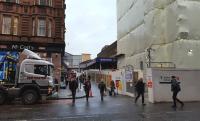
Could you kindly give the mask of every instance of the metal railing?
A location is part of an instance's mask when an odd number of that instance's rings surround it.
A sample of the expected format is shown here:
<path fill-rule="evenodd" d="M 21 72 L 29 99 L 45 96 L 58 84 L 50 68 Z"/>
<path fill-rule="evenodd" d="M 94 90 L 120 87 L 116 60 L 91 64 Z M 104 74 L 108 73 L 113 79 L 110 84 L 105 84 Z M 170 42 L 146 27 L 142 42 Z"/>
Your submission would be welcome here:
<path fill-rule="evenodd" d="M 151 67 L 164 68 L 176 68 L 176 65 L 172 62 L 151 62 Z"/>

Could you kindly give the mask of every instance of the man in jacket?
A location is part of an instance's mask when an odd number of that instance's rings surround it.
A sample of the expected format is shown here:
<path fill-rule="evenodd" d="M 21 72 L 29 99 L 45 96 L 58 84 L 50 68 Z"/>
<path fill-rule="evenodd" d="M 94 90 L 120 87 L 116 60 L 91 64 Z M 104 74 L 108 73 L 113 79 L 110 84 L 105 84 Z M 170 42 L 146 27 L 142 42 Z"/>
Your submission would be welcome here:
<path fill-rule="evenodd" d="M 136 84 L 135 87 L 137 93 L 137 97 L 135 98 L 135 102 L 136 104 L 138 99 L 141 95 L 142 97 L 142 104 L 145 105 L 144 101 L 144 97 L 145 85 L 142 78 L 140 78 Z"/>
<path fill-rule="evenodd" d="M 176 101 L 178 101 L 181 105 L 183 108 L 184 104 L 184 103 L 177 98 L 177 95 L 180 90 L 181 90 L 180 86 L 180 82 L 177 81 L 175 76 L 171 76 L 171 90 L 173 93 L 172 100 L 173 98 L 173 103 L 172 107 L 175 108 L 176 108 Z"/>
<path fill-rule="evenodd" d="M 76 80 L 76 76 L 75 78 L 74 74 L 69 82 L 69 89 L 71 90 L 72 96 L 73 101 L 71 102 L 75 103 L 76 94 L 76 90 L 78 87 L 78 82 Z"/>
<path fill-rule="evenodd" d="M 91 80 L 90 82 L 91 78 L 89 75 L 88 78 L 84 83 L 84 88 L 86 95 L 86 100 L 88 103 L 89 94 L 91 90 Z"/>
<path fill-rule="evenodd" d="M 110 82 L 110 92 L 109 93 L 111 97 L 112 95 L 113 93 L 115 97 L 116 94 L 115 91 L 115 84 L 113 80 Z"/>
<path fill-rule="evenodd" d="M 100 91 L 101 101 L 103 101 L 104 92 L 106 91 L 106 86 L 104 82 L 105 81 L 101 81 L 98 85 L 98 87 Z"/>

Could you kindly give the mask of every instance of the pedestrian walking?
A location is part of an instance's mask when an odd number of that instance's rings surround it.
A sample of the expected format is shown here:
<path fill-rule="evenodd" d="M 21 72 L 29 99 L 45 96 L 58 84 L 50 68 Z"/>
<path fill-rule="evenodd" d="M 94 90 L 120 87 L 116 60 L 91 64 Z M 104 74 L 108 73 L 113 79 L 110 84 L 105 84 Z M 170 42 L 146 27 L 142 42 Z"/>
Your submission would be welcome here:
<path fill-rule="evenodd" d="M 184 103 L 177 98 L 178 91 L 179 93 L 181 90 L 180 86 L 180 82 L 178 82 L 175 76 L 171 76 L 171 90 L 173 93 L 172 100 L 173 98 L 173 103 L 172 107 L 175 108 L 176 108 L 177 104 L 176 106 L 176 101 L 178 101 L 181 105 L 183 108 L 184 104 Z"/>
<path fill-rule="evenodd" d="M 69 78 L 66 74 L 65 76 L 65 80 L 66 88 L 67 88 L 69 80 Z"/>
<path fill-rule="evenodd" d="M 91 78 L 92 77 L 88 76 L 88 80 L 87 78 L 84 83 L 84 88 L 86 95 L 86 100 L 88 103 L 89 94 L 91 90 Z"/>
<path fill-rule="evenodd" d="M 56 92 L 58 92 L 58 87 L 59 89 L 58 83 L 58 79 L 56 77 L 54 80 L 55 88 Z"/>
<path fill-rule="evenodd" d="M 98 85 L 98 87 L 100 91 L 101 101 L 103 101 L 104 93 L 106 90 L 106 86 L 104 82 L 105 81 L 101 81 Z"/>
<path fill-rule="evenodd" d="M 110 82 L 110 90 L 109 94 L 110 96 L 114 95 L 115 96 L 116 95 L 115 90 L 115 84 L 113 80 Z"/>
<path fill-rule="evenodd" d="M 76 81 L 76 77 L 73 75 L 70 80 L 69 83 L 69 89 L 71 90 L 72 96 L 73 101 L 71 102 L 75 103 L 76 94 L 76 90 L 78 87 L 78 82 Z"/>
<path fill-rule="evenodd" d="M 137 82 L 135 86 L 136 91 L 137 93 L 137 97 L 135 98 L 135 102 L 136 104 L 138 99 L 141 95 L 142 97 L 142 104 L 145 105 L 144 101 L 144 97 L 145 85 L 143 81 L 143 78 L 140 78 Z"/>

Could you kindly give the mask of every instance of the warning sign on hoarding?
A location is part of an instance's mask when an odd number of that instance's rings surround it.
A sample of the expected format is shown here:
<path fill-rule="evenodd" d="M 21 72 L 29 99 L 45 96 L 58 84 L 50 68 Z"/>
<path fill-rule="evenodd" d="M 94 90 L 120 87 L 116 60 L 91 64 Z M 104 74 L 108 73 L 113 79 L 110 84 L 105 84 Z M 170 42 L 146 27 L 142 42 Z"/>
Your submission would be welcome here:
<path fill-rule="evenodd" d="M 148 80 L 147 82 L 147 86 L 148 88 L 152 88 L 153 84 L 152 80 Z"/>

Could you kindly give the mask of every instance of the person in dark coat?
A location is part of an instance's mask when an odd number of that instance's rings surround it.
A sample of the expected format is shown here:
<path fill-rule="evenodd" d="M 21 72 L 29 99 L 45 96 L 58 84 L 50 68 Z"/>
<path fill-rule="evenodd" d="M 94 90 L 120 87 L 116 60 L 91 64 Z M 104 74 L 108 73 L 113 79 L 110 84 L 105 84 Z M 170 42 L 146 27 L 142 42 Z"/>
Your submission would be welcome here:
<path fill-rule="evenodd" d="M 172 107 L 175 108 L 176 108 L 176 101 L 178 101 L 181 105 L 183 108 L 184 104 L 184 103 L 177 98 L 177 95 L 180 90 L 181 90 L 180 86 L 180 82 L 177 81 L 175 76 L 171 76 L 171 90 L 173 93 L 172 100 L 173 98 L 173 103 Z"/>
<path fill-rule="evenodd" d="M 58 79 L 56 77 L 54 80 L 55 88 L 56 92 L 58 92 L 58 87 L 59 89 L 58 84 Z"/>
<path fill-rule="evenodd" d="M 113 80 L 110 82 L 110 95 L 111 97 L 114 92 L 114 97 L 116 95 L 115 90 L 115 84 Z"/>
<path fill-rule="evenodd" d="M 144 97 L 145 85 L 142 78 L 140 78 L 136 84 L 135 87 L 137 93 L 137 97 L 135 98 L 135 102 L 136 104 L 138 99 L 141 95 L 142 97 L 142 104 L 145 105 L 144 101 Z"/>
<path fill-rule="evenodd" d="M 86 95 L 86 101 L 88 101 L 90 90 L 91 92 L 91 80 L 90 82 L 91 78 L 89 75 L 87 80 L 85 80 L 84 84 L 84 88 Z"/>
<path fill-rule="evenodd" d="M 74 76 L 72 76 L 71 80 L 69 82 L 69 88 L 71 91 L 72 95 L 73 103 L 75 103 L 76 94 L 76 90 L 78 87 L 78 82 L 76 81 L 76 77 Z"/>
<path fill-rule="evenodd" d="M 105 81 L 101 81 L 98 85 L 98 87 L 100 91 L 101 101 L 103 101 L 104 93 L 106 90 L 106 86 L 104 82 Z"/>

